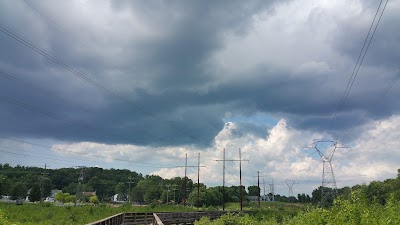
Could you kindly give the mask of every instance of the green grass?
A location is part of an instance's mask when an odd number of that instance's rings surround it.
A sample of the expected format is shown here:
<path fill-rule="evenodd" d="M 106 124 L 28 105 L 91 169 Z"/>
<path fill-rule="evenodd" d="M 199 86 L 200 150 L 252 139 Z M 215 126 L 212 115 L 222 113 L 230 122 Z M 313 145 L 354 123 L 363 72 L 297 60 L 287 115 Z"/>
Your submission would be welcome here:
<path fill-rule="evenodd" d="M 23 225 L 43 224 L 44 225 L 61 224 L 84 224 L 100 220 L 119 213 L 126 212 L 179 212 L 203 210 L 208 210 L 172 205 L 164 205 L 134 206 L 124 205 L 117 207 L 111 207 L 107 205 L 93 206 L 89 205 L 83 206 L 55 206 L 51 204 L 26 204 L 17 206 L 17 205 L 9 203 L 0 203 L 0 225 L 12 224 Z M 266 217 L 264 216 L 275 217 L 279 222 L 284 217 L 296 215 L 303 209 L 299 205 L 275 202 L 261 202 L 261 208 L 259 208 L 257 203 L 246 203 L 243 209 L 246 210 L 252 210 L 254 211 L 252 215 L 256 218 Z M 238 203 L 226 203 L 226 210 L 240 210 L 240 204 Z"/>
<path fill-rule="evenodd" d="M 171 212 L 194 211 L 196 210 L 188 207 L 176 206 L 134 206 L 124 205 L 119 207 L 101 206 L 79 206 L 75 207 L 71 206 L 54 206 L 50 204 L 26 204 L 17 206 L 17 205 L 9 203 L 0 203 L 0 225 L 12 224 L 23 225 L 30 225 L 37 224 L 50 225 L 55 224 L 59 225 L 68 224 L 84 224 L 100 220 L 119 213 L 126 212 Z"/>
<path fill-rule="evenodd" d="M 261 202 L 260 206 L 258 206 L 258 202 L 252 202 L 243 204 L 243 210 L 252 210 L 251 216 L 255 221 L 259 221 L 272 218 L 279 223 L 283 221 L 286 218 L 291 218 L 297 215 L 305 209 L 303 204 L 292 203 L 274 202 Z M 227 203 L 224 208 L 229 211 L 232 210 L 240 210 L 240 203 Z"/>

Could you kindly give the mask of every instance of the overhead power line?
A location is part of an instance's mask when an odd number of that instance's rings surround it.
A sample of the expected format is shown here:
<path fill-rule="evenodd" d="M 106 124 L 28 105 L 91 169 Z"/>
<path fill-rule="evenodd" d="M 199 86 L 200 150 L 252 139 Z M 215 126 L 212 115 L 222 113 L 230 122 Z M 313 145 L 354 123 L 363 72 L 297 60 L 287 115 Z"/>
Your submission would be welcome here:
<path fill-rule="evenodd" d="M 0 31 L 6 35 L 27 47 L 39 54 L 55 63 L 91 85 L 95 87 L 106 94 L 116 98 L 140 111 L 145 115 L 163 122 L 167 123 L 169 126 L 174 127 L 174 125 L 167 122 L 158 117 L 154 114 L 150 112 L 145 110 L 141 107 L 131 100 L 125 97 L 118 94 L 112 90 L 90 78 L 81 72 L 73 68 L 47 52 L 38 47 L 32 43 L 26 40 L 19 35 L 15 32 L 11 30 L 6 28 L 4 25 L 0 24 Z M 183 135 L 199 142 L 202 142 L 192 135 L 185 132 L 180 129 L 175 129 Z"/>
<path fill-rule="evenodd" d="M 14 76 L 4 72 L 0 71 L 0 76 L 4 78 L 8 79 L 14 82 L 29 88 L 33 90 L 51 97 L 57 100 L 79 109 L 86 112 L 94 114 L 97 116 L 105 118 L 112 118 L 111 116 L 107 116 L 98 114 L 94 109 L 87 108 L 87 107 L 76 104 L 64 98 L 59 96 L 52 92 L 44 89 L 33 83 L 29 83 L 22 80 Z"/>
<path fill-rule="evenodd" d="M 59 101 L 67 104 L 73 107 L 81 110 L 85 112 L 89 113 L 95 117 L 102 118 L 106 118 L 110 121 L 116 122 L 115 118 L 109 115 L 102 115 L 98 113 L 95 109 L 93 109 L 83 106 L 74 103 L 50 91 L 44 89 L 40 87 L 36 84 L 28 82 L 26 82 L 10 74 L 0 71 L 0 76 L 7 79 L 24 86 L 29 88 L 35 91 L 43 94 L 53 98 Z M 156 139 L 165 141 L 166 139 L 167 138 L 161 137 L 155 137 Z M 120 123 L 115 123 L 118 124 L 122 124 Z"/>
<path fill-rule="evenodd" d="M 359 55 L 356 63 L 353 69 L 353 71 L 347 84 L 347 86 L 334 116 L 331 121 L 328 132 L 326 133 L 330 134 L 338 118 L 349 95 L 351 89 L 357 76 L 365 57 L 377 28 L 384 12 L 387 4 L 389 0 L 386 0 L 386 2 L 381 11 L 378 21 L 375 23 L 376 19 L 381 8 L 381 7 L 383 0 L 381 0 L 379 5 L 377 9 L 373 20 L 370 27 Z M 372 29 L 373 31 L 371 35 L 371 33 Z"/>
<path fill-rule="evenodd" d="M 51 149 L 64 152 L 82 155 L 87 156 L 100 158 L 118 161 L 127 162 L 131 163 L 147 165 L 157 167 L 171 167 L 175 168 L 177 166 L 172 166 L 160 164 L 151 163 L 147 163 L 139 161 L 136 161 L 118 158 L 102 156 L 100 155 L 86 153 L 73 151 L 57 147 L 53 147 L 44 145 L 22 140 L 20 140 L 13 138 L 4 137 L 0 136 L 0 139 L 8 140 L 21 143 L 39 147 Z"/>
<path fill-rule="evenodd" d="M 100 128 L 93 127 L 87 124 L 82 122 L 72 121 L 59 115 L 52 113 L 38 107 L 33 106 L 14 99 L 9 98 L 4 96 L 0 96 L 0 100 L 12 104 L 28 109 L 53 118 L 64 121 L 72 125 L 78 126 L 83 128 L 95 130 L 101 133 L 112 136 L 122 138 L 128 140 L 130 140 L 130 138 L 126 136 L 113 133 L 113 132 Z"/>

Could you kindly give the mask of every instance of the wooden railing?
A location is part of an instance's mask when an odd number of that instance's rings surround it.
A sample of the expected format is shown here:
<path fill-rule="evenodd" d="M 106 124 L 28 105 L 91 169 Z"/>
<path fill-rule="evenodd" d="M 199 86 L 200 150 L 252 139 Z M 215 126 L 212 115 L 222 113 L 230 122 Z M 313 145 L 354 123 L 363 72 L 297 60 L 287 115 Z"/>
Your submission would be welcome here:
<path fill-rule="evenodd" d="M 86 225 L 145 225 L 149 224 L 156 225 L 168 225 L 189 224 L 193 224 L 196 220 L 200 220 L 203 216 L 209 217 L 211 220 L 219 218 L 222 214 L 231 213 L 235 214 L 240 213 L 248 213 L 248 211 L 209 211 L 205 212 L 201 211 L 202 212 L 170 212 L 148 213 L 121 213 Z"/>
<path fill-rule="evenodd" d="M 138 213 L 124 212 L 126 213 L 122 213 L 100 220 L 92 223 L 86 224 L 89 225 L 142 225 L 153 224 L 153 213 Z"/>

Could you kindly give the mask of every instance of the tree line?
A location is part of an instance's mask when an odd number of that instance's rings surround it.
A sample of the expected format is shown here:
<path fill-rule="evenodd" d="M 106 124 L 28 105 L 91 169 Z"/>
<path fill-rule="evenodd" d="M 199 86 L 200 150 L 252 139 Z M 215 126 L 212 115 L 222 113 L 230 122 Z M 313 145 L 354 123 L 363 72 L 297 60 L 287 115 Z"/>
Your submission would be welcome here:
<path fill-rule="evenodd" d="M 194 183 L 191 179 L 182 177 L 176 177 L 169 179 L 164 179 L 156 175 L 143 175 L 139 173 L 125 169 L 104 169 L 96 167 L 47 169 L 36 167 L 27 167 L 18 165 L 14 167 L 7 164 L 0 164 L 0 195 L 4 195 L 11 196 L 12 199 L 25 198 L 29 189 L 30 190 L 29 199 L 33 201 L 38 201 L 44 197 L 50 196 L 51 190 L 55 189 L 62 190 L 63 194 L 57 195 L 61 201 L 73 201 L 77 198 L 82 201 L 89 200 L 89 197 L 79 196 L 82 192 L 95 192 L 99 201 L 104 202 L 114 201 L 113 196 L 117 195 L 117 201 L 128 201 L 140 203 L 150 203 L 155 202 L 173 204 L 189 204 L 197 206 L 216 206 L 221 205 L 222 201 L 227 202 L 240 202 L 240 187 L 236 186 L 224 187 L 224 196 L 222 196 L 222 186 L 208 187 L 204 184 L 200 184 Z M 257 196 L 259 191 L 257 186 L 249 186 L 247 191 L 242 187 L 244 196 Z M 279 201 L 294 202 L 299 201 L 294 197 L 290 197 L 275 195 L 275 200 Z M 199 189 L 199 195 L 196 193 Z"/>
<path fill-rule="evenodd" d="M 29 199 L 33 201 L 38 201 L 50 195 L 52 189 L 62 190 L 71 201 L 76 197 L 81 201 L 89 200 L 89 197 L 82 196 L 82 192 L 96 192 L 97 197 L 100 202 L 110 202 L 114 200 L 112 196 L 117 195 L 117 201 L 127 201 L 139 203 L 148 203 L 189 204 L 196 206 L 216 206 L 221 205 L 222 201 L 227 202 L 240 202 L 240 186 L 224 187 L 224 197 L 222 194 L 222 186 L 208 187 L 200 182 L 200 184 L 194 183 L 191 179 L 182 177 L 175 177 L 168 180 L 156 175 L 143 175 L 139 173 L 125 169 L 104 169 L 96 167 L 47 169 L 36 167 L 27 167 L 18 165 L 14 167 L 7 164 L 0 164 L 0 196 L 4 195 L 11 196 L 12 199 L 25 198 L 29 189 L 30 190 Z M 400 178 L 395 179 L 388 179 L 382 182 L 378 181 L 374 181 L 367 185 L 357 185 L 351 188 L 349 187 L 338 189 L 339 196 L 346 198 L 353 189 L 361 189 L 369 199 L 384 204 L 392 192 L 400 200 Z M 322 187 L 319 187 L 312 191 L 312 195 L 300 194 L 294 196 L 274 195 L 275 201 L 308 203 L 319 204 L 321 200 L 321 191 Z M 249 186 L 246 191 L 245 187 L 242 187 L 244 196 L 258 196 L 261 190 L 256 186 Z M 332 194 L 327 201 L 328 207 L 337 196 Z M 325 188 L 324 192 L 330 192 L 329 188 Z M 272 200 L 272 193 L 267 194 Z"/>

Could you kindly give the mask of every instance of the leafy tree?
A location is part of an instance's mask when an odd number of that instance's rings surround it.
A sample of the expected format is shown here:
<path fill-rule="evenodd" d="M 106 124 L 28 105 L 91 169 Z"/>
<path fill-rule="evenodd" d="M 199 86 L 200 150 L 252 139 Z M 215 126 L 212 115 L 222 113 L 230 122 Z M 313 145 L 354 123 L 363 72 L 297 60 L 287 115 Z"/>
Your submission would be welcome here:
<path fill-rule="evenodd" d="M 91 196 L 89 200 L 92 204 L 99 204 L 99 200 L 97 196 Z"/>
<path fill-rule="evenodd" d="M 160 197 L 160 189 L 158 185 L 152 185 L 147 188 L 145 193 L 144 200 L 146 203 L 150 203 L 154 201 L 154 200 L 158 200 Z"/>
<path fill-rule="evenodd" d="M 48 178 L 41 178 L 40 181 L 40 183 L 42 191 L 42 196 L 45 197 L 49 196 L 51 195 L 51 191 L 53 188 L 52 181 Z"/>
<path fill-rule="evenodd" d="M 257 187 L 259 186 L 249 186 L 248 189 L 248 193 L 249 191 L 248 195 L 251 196 L 259 196 L 260 194 L 260 188 Z"/>
<path fill-rule="evenodd" d="M 77 185 L 79 184 L 76 183 L 69 183 L 71 184 L 67 184 L 69 185 L 65 187 L 61 190 L 65 193 L 68 193 L 72 195 L 72 194 L 76 194 L 77 189 Z"/>
<path fill-rule="evenodd" d="M 55 195 L 55 200 L 63 203 L 67 202 L 67 198 L 71 195 L 69 193 L 59 192 Z"/>
<path fill-rule="evenodd" d="M 115 189 L 115 193 L 118 194 L 118 200 L 123 201 L 127 200 L 127 189 L 126 185 L 122 182 L 120 182 L 116 185 Z"/>
<path fill-rule="evenodd" d="M 69 194 L 65 197 L 65 201 L 68 202 L 75 202 L 76 198 L 76 195 L 69 195 Z"/>
<path fill-rule="evenodd" d="M 41 199 L 41 191 L 40 184 L 38 183 L 34 183 L 30 191 L 29 195 L 29 199 L 31 202 L 40 201 Z"/>
<path fill-rule="evenodd" d="M 4 195 L 9 191 L 7 190 L 6 190 L 8 185 L 7 184 L 7 177 L 2 175 L 0 175 L 0 195 Z M 0 163 L 0 167 L 1 169 L 1 165 Z"/>
<path fill-rule="evenodd" d="M 25 198 L 27 195 L 27 188 L 25 184 L 21 182 L 17 182 L 12 186 L 11 191 L 11 198 L 14 200 L 20 198 Z"/>
<path fill-rule="evenodd" d="M 150 176 L 145 179 L 138 182 L 138 183 L 135 187 L 132 192 L 132 199 L 135 201 L 142 202 L 146 202 L 148 203 L 154 200 L 158 200 L 160 197 L 162 192 L 159 186 L 157 181 L 160 181 L 157 179 L 153 179 L 159 177 L 157 176 Z"/>
<path fill-rule="evenodd" d="M 376 202 L 382 205 L 386 204 L 386 200 L 390 195 L 390 194 L 393 190 L 391 186 L 389 184 L 377 181 L 372 181 L 368 186 L 366 190 L 366 197 L 372 202 Z"/>

